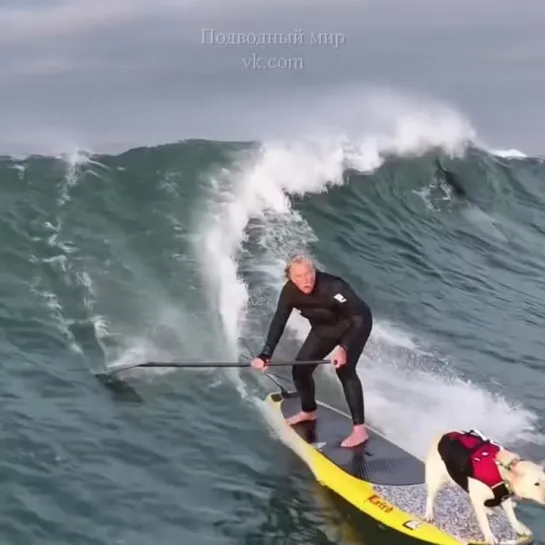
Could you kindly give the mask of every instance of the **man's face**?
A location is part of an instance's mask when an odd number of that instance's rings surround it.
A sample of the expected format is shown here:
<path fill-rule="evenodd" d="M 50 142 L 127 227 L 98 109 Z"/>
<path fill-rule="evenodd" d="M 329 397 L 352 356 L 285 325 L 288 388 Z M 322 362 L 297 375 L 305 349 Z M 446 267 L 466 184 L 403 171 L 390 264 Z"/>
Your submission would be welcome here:
<path fill-rule="evenodd" d="M 292 266 L 290 273 L 290 279 L 297 287 L 301 291 L 306 294 L 310 294 L 314 288 L 316 275 L 313 266 L 309 263 L 297 263 Z"/>

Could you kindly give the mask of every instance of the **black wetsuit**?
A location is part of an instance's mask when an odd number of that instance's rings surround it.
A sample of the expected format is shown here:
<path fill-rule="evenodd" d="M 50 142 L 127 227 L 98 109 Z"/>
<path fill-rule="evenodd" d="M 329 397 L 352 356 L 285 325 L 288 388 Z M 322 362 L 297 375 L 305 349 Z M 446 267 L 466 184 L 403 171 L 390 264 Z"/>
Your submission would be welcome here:
<path fill-rule="evenodd" d="M 298 309 L 303 317 L 307 318 L 311 325 L 311 330 L 295 359 L 299 361 L 323 359 L 339 344 L 347 351 L 347 364 L 335 370 L 341 382 L 354 424 L 363 424 L 365 416 L 362 386 L 356 371 L 356 365 L 372 330 L 372 314 L 366 303 L 354 293 L 351 287 L 339 277 L 317 270 L 314 291 L 309 296 L 302 292 L 288 279 L 281 292 L 274 317 L 271 322 L 267 338 L 259 357 L 263 359 L 270 359 L 281 336 L 293 308 Z M 314 381 L 312 375 L 316 366 L 301 366 L 293 365 L 292 372 L 294 384 L 301 397 L 302 410 L 308 412 L 316 410 Z"/>

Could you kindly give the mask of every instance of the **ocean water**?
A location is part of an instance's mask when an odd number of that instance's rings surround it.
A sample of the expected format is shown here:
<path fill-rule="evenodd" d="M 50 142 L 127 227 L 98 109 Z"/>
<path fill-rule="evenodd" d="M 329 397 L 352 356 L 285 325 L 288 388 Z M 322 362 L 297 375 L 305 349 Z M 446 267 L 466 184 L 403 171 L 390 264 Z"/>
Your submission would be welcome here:
<path fill-rule="evenodd" d="M 152 369 L 123 372 L 123 378 L 138 393 L 138 400 L 115 394 L 94 377 L 113 366 L 148 360 L 229 362 L 259 350 L 280 289 L 284 259 L 296 250 L 307 249 L 324 269 L 344 277 L 369 303 L 376 321 L 360 365 L 369 423 L 421 458 L 431 437 L 443 429 L 475 427 L 524 455 L 539 460 L 543 457 L 545 408 L 544 317 L 545 166 L 542 159 L 486 147 L 464 119 L 448 111 L 429 117 L 411 111 L 400 114 L 386 131 L 362 130 L 358 136 L 329 131 L 284 139 L 243 142 L 193 140 L 136 148 L 117 154 L 95 154 L 82 149 L 62 155 L 0 158 L 0 281 L 2 433 L 0 535 L 4 543 L 107 544 L 315 544 L 390 543 L 394 542 L 317 485 L 307 469 L 270 429 L 262 398 L 275 387 L 257 371 L 246 369 Z M 344 401 L 334 374 L 325 366 L 317 372 L 318 396 L 344 410 Z M 275 355 L 292 358 L 309 328 L 294 316 Z M 519 517 L 536 532 L 536 543 L 545 543 L 543 511 L 533 505 L 519 504 Z M 464 191 L 455 192 L 435 165 L 438 158 L 456 177 Z"/>

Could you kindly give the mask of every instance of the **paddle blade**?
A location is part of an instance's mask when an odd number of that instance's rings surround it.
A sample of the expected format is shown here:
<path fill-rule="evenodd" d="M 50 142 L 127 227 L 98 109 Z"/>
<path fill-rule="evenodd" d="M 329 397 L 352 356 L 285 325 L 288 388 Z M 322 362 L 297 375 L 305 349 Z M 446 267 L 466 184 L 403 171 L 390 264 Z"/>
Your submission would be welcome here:
<path fill-rule="evenodd" d="M 107 373 L 98 373 L 94 375 L 97 380 L 113 393 L 115 398 L 125 401 L 139 403 L 143 401 L 141 396 L 129 385 L 125 382 Z"/>

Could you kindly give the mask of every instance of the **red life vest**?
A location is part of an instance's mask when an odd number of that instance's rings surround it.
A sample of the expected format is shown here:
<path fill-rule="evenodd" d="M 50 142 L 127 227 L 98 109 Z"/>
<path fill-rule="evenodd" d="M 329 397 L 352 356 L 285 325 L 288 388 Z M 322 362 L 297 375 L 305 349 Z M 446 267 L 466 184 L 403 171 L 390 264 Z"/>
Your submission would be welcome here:
<path fill-rule="evenodd" d="M 468 490 L 468 478 L 476 479 L 489 487 L 494 493 L 494 499 L 484 502 L 487 507 L 497 506 L 508 497 L 512 495 L 504 482 L 496 463 L 495 456 L 502 447 L 475 430 L 468 431 L 455 431 L 445 434 L 439 442 L 438 450 L 452 479 L 464 489 Z"/>

